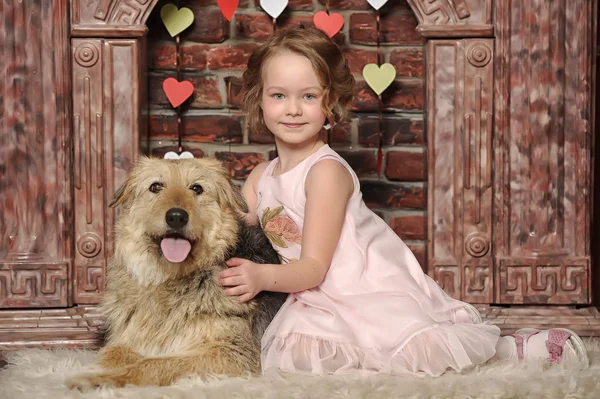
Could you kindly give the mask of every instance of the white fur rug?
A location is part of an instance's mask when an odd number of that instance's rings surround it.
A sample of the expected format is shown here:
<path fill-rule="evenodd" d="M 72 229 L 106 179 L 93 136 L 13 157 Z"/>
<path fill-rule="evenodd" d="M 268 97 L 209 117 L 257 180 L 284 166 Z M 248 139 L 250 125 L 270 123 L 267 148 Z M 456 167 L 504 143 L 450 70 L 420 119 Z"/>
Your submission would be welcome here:
<path fill-rule="evenodd" d="M 134 398 L 138 399 L 179 398 L 271 398 L 275 399 L 290 398 L 367 398 L 371 399 L 406 398 L 558 398 L 600 398 L 600 340 L 584 339 L 589 350 L 591 367 L 582 371 L 573 371 L 561 366 L 549 366 L 538 363 L 508 363 L 494 362 L 459 373 L 449 372 L 438 378 L 398 377 L 379 375 L 314 376 L 286 375 L 240 378 L 185 379 L 170 387 L 129 387 L 117 389 L 99 389 L 86 392 L 71 391 L 64 386 L 65 378 L 88 370 L 95 357 L 95 352 L 67 350 L 48 351 L 32 349 L 6 353 L 7 366 L 0 372 L 0 397 L 4 399 L 79 398 Z"/>

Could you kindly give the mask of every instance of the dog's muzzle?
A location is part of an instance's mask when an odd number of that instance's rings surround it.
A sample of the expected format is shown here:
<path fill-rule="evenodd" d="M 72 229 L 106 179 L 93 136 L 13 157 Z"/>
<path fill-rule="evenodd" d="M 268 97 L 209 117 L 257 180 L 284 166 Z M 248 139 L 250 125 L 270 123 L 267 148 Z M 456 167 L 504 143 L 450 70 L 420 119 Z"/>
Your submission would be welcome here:
<path fill-rule="evenodd" d="M 164 256 L 169 262 L 176 263 L 184 262 L 191 250 L 191 243 L 183 235 L 175 233 L 163 237 L 160 243 L 161 250 Z M 189 220 L 189 214 L 184 209 L 178 208 L 171 208 L 166 212 L 165 219 L 168 226 L 175 231 L 181 230 L 182 228 L 186 226 Z"/>

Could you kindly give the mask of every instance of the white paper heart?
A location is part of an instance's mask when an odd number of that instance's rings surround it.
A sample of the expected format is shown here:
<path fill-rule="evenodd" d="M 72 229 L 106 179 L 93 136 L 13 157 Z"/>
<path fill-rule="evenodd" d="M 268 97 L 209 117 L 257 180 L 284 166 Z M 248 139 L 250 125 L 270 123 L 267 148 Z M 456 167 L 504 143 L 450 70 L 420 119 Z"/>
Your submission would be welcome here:
<path fill-rule="evenodd" d="M 164 159 L 189 159 L 194 158 L 193 154 L 187 151 L 185 151 L 178 155 L 176 152 L 170 151 L 164 155 Z"/>
<path fill-rule="evenodd" d="M 288 0 L 260 0 L 260 7 L 266 12 L 273 18 L 277 18 L 284 10 L 288 4 Z"/>
<path fill-rule="evenodd" d="M 379 10 L 383 5 L 387 3 L 388 0 L 367 0 L 367 1 L 374 9 Z"/>

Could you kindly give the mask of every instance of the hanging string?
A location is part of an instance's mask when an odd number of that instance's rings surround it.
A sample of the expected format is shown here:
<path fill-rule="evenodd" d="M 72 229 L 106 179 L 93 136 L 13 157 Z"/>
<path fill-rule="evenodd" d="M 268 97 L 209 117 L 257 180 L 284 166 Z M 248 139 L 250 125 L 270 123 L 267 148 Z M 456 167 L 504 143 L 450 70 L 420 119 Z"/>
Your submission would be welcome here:
<path fill-rule="evenodd" d="M 276 18 L 272 18 L 273 32 L 274 34 L 276 30 Z"/>
<path fill-rule="evenodd" d="M 183 152 L 182 139 L 182 134 L 181 111 L 181 104 L 176 108 L 177 122 L 178 148 L 179 155 Z M 178 82 L 181 82 L 180 59 L 180 36 L 179 33 L 176 37 L 176 78 Z M 179 10 L 179 0 L 177 0 L 176 5 Z"/>
<path fill-rule="evenodd" d="M 381 178 L 381 173 L 383 161 L 383 123 L 382 106 L 383 108 L 381 93 L 378 96 L 378 125 L 379 129 L 378 137 L 377 164 L 377 173 L 379 178 Z M 378 65 L 380 68 L 383 62 L 383 58 L 380 45 L 380 15 L 379 10 L 377 10 L 376 19 L 377 60 Z"/>

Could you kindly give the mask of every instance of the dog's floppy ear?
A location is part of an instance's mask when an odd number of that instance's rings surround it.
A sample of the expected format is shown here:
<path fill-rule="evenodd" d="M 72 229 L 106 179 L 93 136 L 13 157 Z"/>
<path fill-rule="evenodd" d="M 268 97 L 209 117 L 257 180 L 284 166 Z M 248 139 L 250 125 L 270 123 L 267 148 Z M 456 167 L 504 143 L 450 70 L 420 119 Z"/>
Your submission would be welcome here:
<path fill-rule="evenodd" d="M 109 205 L 109 207 L 113 208 L 118 206 L 125 202 L 130 196 L 132 192 L 130 185 L 129 179 L 123 183 L 117 190 L 114 195 Z"/>
<path fill-rule="evenodd" d="M 230 204 L 230 205 L 244 213 L 248 213 L 248 206 L 242 194 L 240 189 L 229 179 L 227 179 L 227 184 L 220 187 L 220 196 L 222 200 Z"/>

